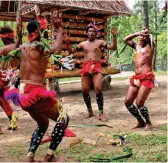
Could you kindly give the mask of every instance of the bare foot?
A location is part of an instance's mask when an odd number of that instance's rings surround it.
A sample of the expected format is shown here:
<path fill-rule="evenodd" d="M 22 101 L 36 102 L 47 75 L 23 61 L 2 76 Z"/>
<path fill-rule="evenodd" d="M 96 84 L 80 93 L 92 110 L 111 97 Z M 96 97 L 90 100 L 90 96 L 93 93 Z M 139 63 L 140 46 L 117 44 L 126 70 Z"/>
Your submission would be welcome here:
<path fill-rule="evenodd" d="M 64 162 L 64 159 L 60 157 L 61 158 L 57 158 L 53 155 L 46 154 L 45 158 L 44 158 L 43 162 Z"/>
<path fill-rule="evenodd" d="M 35 162 L 34 157 L 32 156 L 26 156 L 24 161 L 27 162 Z"/>
<path fill-rule="evenodd" d="M 99 114 L 99 120 L 103 122 L 107 122 L 107 119 L 104 118 L 104 114 L 102 113 L 103 114 Z"/>
<path fill-rule="evenodd" d="M 89 112 L 87 118 L 89 118 L 93 116 L 94 116 L 93 112 Z"/>
<path fill-rule="evenodd" d="M 149 124 L 150 123 L 146 124 L 145 128 L 145 132 L 146 131 L 152 130 L 152 124 L 151 123 Z"/>
<path fill-rule="evenodd" d="M 145 122 L 142 120 L 137 122 L 139 123 L 134 127 L 133 128 L 133 129 L 145 127 L 146 123 L 145 125 Z"/>

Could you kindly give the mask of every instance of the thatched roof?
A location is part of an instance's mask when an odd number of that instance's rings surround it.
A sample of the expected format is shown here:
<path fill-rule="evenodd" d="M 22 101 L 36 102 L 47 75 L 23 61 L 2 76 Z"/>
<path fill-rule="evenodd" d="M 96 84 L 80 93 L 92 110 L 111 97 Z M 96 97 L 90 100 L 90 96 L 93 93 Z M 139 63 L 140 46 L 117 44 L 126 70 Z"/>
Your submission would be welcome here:
<path fill-rule="evenodd" d="M 26 3 L 29 3 L 40 4 L 41 7 L 40 8 L 44 9 L 44 10 L 48 8 L 52 8 L 56 6 L 59 8 L 64 8 L 68 7 L 72 9 L 77 10 L 89 11 L 92 13 L 97 13 L 105 15 L 130 15 L 130 9 L 128 8 L 123 0 L 93 0 L 83 0 L 85 1 L 79 0 L 60 0 L 54 1 L 48 0 L 50 1 L 38 0 L 30 0 Z"/>
<path fill-rule="evenodd" d="M 122 15 L 130 15 L 131 13 L 130 9 L 127 6 L 123 0 L 114 1 L 112 0 L 93 0 L 95 1 L 90 0 L 86 1 L 87 0 L 81 1 L 83 0 L 58 0 L 54 1 L 48 0 L 28 0 L 26 1 L 21 1 L 23 6 L 22 7 L 22 11 L 26 9 L 27 8 L 31 8 L 34 4 L 38 4 L 40 7 L 40 12 L 50 11 L 55 9 L 59 9 L 62 11 L 76 11 L 76 14 L 91 15 L 101 15 L 105 16 Z M 0 20 L 15 20 L 18 2 L 13 0 L 14 1 L 6 1 L 0 0 Z M 24 20 L 32 18 L 35 16 L 34 12 L 30 12 L 30 13 L 23 16 Z"/>

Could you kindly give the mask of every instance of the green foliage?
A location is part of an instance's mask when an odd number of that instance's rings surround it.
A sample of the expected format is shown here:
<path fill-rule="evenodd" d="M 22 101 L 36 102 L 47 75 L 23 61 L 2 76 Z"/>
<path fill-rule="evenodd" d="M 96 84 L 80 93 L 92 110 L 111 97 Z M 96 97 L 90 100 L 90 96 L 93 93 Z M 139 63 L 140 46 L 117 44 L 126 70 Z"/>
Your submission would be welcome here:
<path fill-rule="evenodd" d="M 136 0 L 136 3 L 133 10 L 133 14 L 129 17 L 125 16 L 115 16 L 109 19 L 108 22 L 108 27 L 107 42 L 112 45 L 112 36 L 111 31 L 113 27 L 118 27 L 118 34 L 117 38 L 118 44 L 118 50 L 114 51 L 115 52 L 109 51 L 110 57 L 110 61 L 112 65 L 132 64 L 134 61 L 135 54 L 135 50 L 127 46 L 125 48 L 125 45 L 123 41 L 123 38 L 130 34 L 141 30 L 142 26 L 142 1 L 140 0 Z M 160 0 L 158 1 L 157 2 L 157 9 L 158 20 L 157 24 L 158 26 L 158 30 L 156 31 L 154 27 L 154 23 L 155 9 L 154 5 L 155 1 L 148 1 L 149 24 L 150 30 L 154 37 L 157 36 L 158 40 L 157 53 L 157 59 L 156 63 L 160 66 L 160 70 L 165 69 L 166 69 L 165 66 L 161 66 L 162 65 L 166 65 L 167 51 L 166 43 L 167 41 L 167 12 L 164 10 L 162 10 L 158 7 L 160 3 L 165 0 Z M 27 33 L 26 26 L 26 22 L 22 23 L 23 27 L 23 36 L 22 41 L 23 43 L 27 42 Z M 4 26 L 4 24 L 11 26 L 16 32 L 16 22 L 10 23 L 12 22 L 6 21 L 7 22 L 0 21 L 0 27 Z M 0 41 L 0 47 L 4 46 L 3 45 L 2 41 Z M 73 46 L 74 50 L 76 48 L 76 44 L 74 44 Z M 137 38 L 134 38 L 135 42 L 137 41 Z"/>
<path fill-rule="evenodd" d="M 166 124 L 164 124 L 160 126 L 159 129 L 165 131 L 167 131 L 168 127 L 168 125 Z"/>
<path fill-rule="evenodd" d="M 167 136 L 163 135 L 156 134 L 152 134 L 148 136 L 147 134 L 147 136 L 143 136 L 138 134 L 129 134 L 127 138 L 128 140 L 128 141 L 132 142 L 136 142 L 136 145 L 140 146 L 145 145 L 150 146 L 150 147 L 162 144 L 166 144 L 167 140 Z"/>
<path fill-rule="evenodd" d="M 114 52 L 108 52 L 111 54 L 110 59 L 111 64 L 113 65 L 132 64 L 134 61 L 135 54 L 135 50 L 129 47 L 125 47 L 125 45 L 123 41 L 123 38 L 132 33 L 134 33 L 141 30 L 142 28 L 142 1 L 138 0 L 137 0 L 135 5 L 134 8 L 134 13 L 129 17 L 124 16 L 114 17 L 108 20 L 108 36 L 107 41 L 110 45 L 112 42 L 112 38 L 111 29 L 114 27 L 118 27 L 118 34 L 117 38 L 118 44 L 118 50 Z M 167 42 L 167 29 L 165 12 L 158 8 L 159 2 L 158 0 L 157 5 L 157 10 L 158 20 L 157 24 L 158 26 L 158 30 L 156 31 L 154 27 L 154 17 L 155 13 L 154 2 L 156 1 L 148 1 L 149 22 L 149 25 L 152 35 L 153 33 L 153 37 L 157 36 L 158 40 L 157 52 L 157 61 L 159 65 L 163 64 L 166 65 L 167 52 L 167 48 L 165 43 Z M 134 41 L 137 42 L 137 38 L 135 38 Z M 162 21 L 159 20 L 162 19 Z M 164 19 L 163 17 L 164 14 Z"/>
<path fill-rule="evenodd" d="M 18 147 L 14 146 L 10 146 L 8 149 L 8 154 L 11 158 L 13 156 L 17 157 L 15 156 L 19 157 L 19 156 L 24 154 L 24 153 L 18 145 Z"/>
<path fill-rule="evenodd" d="M 112 36 L 110 30 L 111 32 L 112 28 L 117 27 L 118 29 L 118 34 L 117 38 L 118 44 L 118 50 L 115 52 L 110 54 L 112 54 L 112 55 L 110 59 L 111 63 L 116 65 L 117 64 L 121 65 L 122 64 L 131 64 L 134 60 L 134 53 L 135 53 L 132 48 L 128 47 L 129 46 L 125 47 L 124 41 L 123 43 L 123 38 L 129 34 L 139 30 L 139 27 L 142 25 L 137 23 L 136 26 L 134 25 L 138 18 L 139 19 L 140 19 L 140 15 L 139 14 L 137 15 L 133 15 L 129 17 L 114 17 L 110 19 L 109 18 L 108 25 L 108 29 L 109 33 L 108 36 L 108 40 L 107 40 L 110 45 L 112 41 Z"/>
<path fill-rule="evenodd" d="M 163 60 L 166 59 L 167 55 L 167 50 L 166 46 L 167 40 L 167 33 L 168 32 L 164 31 L 159 35 L 158 36 L 158 57 Z"/>

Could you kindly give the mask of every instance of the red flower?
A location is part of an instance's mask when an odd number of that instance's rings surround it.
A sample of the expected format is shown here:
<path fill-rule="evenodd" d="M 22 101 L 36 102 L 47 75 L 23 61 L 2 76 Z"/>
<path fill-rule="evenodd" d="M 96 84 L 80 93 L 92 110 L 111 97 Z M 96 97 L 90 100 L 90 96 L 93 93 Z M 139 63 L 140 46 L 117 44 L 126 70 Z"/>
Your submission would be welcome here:
<path fill-rule="evenodd" d="M 28 39 L 29 41 L 33 41 L 35 39 L 39 36 L 39 31 L 37 29 L 36 31 L 31 33 L 32 34 L 28 34 Z"/>
<path fill-rule="evenodd" d="M 44 16 L 39 15 L 38 17 L 37 15 L 37 20 L 40 25 L 40 29 L 44 30 L 47 29 L 48 23 L 46 19 L 47 18 L 42 17 Z"/>

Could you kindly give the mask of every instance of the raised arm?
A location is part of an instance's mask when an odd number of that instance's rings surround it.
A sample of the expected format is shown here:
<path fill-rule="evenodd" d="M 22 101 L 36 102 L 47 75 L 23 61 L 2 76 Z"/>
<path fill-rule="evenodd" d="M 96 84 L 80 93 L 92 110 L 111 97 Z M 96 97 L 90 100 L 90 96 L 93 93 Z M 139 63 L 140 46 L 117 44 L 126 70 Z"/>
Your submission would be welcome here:
<path fill-rule="evenodd" d="M 16 42 L 17 43 L 10 45 L 12 44 L 6 45 L 0 48 L 0 56 L 6 56 L 7 55 L 12 51 L 19 47 L 20 43 L 21 43 L 22 37 L 18 36 L 18 38 Z"/>
<path fill-rule="evenodd" d="M 0 50 L 0 56 L 5 56 L 11 51 L 11 47 L 10 49 L 8 45 L 1 47 Z"/>
<path fill-rule="evenodd" d="M 63 31 L 61 21 L 61 17 L 59 15 L 58 11 L 54 11 L 52 17 L 52 18 L 54 29 L 57 34 L 56 38 L 52 45 L 51 46 L 51 52 L 55 54 L 61 51 L 63 42 Z"/>
<path fill-rule="evenodd" d="M 117 37 L 118 29 L 117 28 L 113 28 L 112 31 L 113 38 L 112 45 L 107 44 L 104 40 L 103 46 L 105 49 L 112 50 L 117 50 Z"/>
<path fill-rule="evenodd" d="M 125 43 L 126 44 L 131 47 L 135 49 L 136 49 L 136 43 L 133 41 L 131 40 L 134 39 L 136 37 L 140 36 L 142 33 L 141 32 L 137 32 L 133 34 L 131 34 L 129 35 L 124 38 L 123 40 Z"/>

